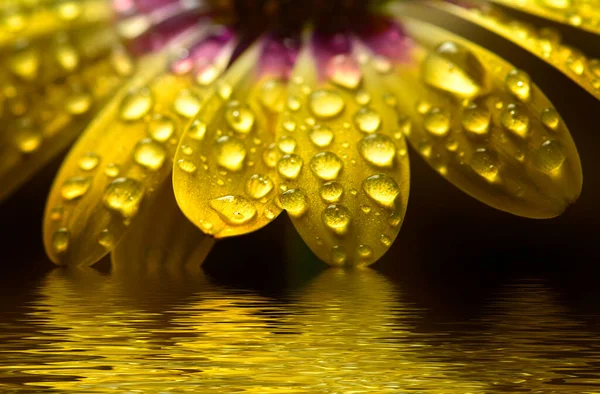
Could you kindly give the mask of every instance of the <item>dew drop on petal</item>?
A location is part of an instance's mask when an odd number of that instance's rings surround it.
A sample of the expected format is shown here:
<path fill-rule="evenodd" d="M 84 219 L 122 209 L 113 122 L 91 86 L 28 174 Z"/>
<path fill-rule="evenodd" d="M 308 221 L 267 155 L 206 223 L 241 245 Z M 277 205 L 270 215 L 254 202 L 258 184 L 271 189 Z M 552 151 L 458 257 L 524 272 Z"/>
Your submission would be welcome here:
<path fill-rule="evenodd" d="M 188 118 L 192 118 L 197 115 L 201 108 L 202 103 L 200 98 L 195 94 L 188 90 L 184 90 L 179 93 L 174 102 L 174 108 L 176 113 L 183 117 Z"/>
<path fill-rule="evenodd" d="M 152 93 L 149 88 L 141 88 L 126 95 L 121 104 L 120 113 L 121 118 L 126 121 L 133 121 L 138 120 L 145 116 L 150 111 L 154 101 Z"/>
<path fill-rule="evenodd" d="M 313 173 L 318 177 L 324 180 L 333 180 L 337 178 L 339 174 L 343 167 L 343 162 L 338 156 L 331 152 L 321 152 L 314 155 L 310 163 L 310 167 Z"/>
<path fill-rule="evenodd" d="M 557 111 L 553 108 L 547 108 L 542 112 L 541 119 L 542 123 L 549 129 L 553 131 L 557 130 L 560 124 L 560 117 Z"/>
<path fill-rule="evenodd" d="M 175 129 L 175 125 L 174 121 L 170 118 L 166 116 L 160 115 L 154 115 L 148 125 L 148 133 L 154 140 L 162 143 L 167 141 L 173 136 Z"/>
<path fill-rule="evenodd" d="M 277 166 L 278 171 L 281 176 L 288 179 L 296 179 L 299 175 L 302 169 L 303 165 L 303 161 L 301 157 L 294 154 L 289 154 L 284 156 L 278 161 Z"/>
<path fill-rule="evenodd" d="M 499 164 L 495 156 L 485 149 L 483 148 L 475 151 L 472 156 L 471 161 L 471 166 L 476 173 L 485 179 L 489 182 L 493 183 L 498 179 L 499 173 Z"/>
<path fill-rule="evenodd" d="M 253 112 L 250 109 L 243 106 L 237 101 L 231 101 L 228 105 L 226 111 L 225 116 L 227 124 L 234 130 L 239 133 L 243 134 L 247 134 L 251 131 L 255 121 L 255 117 Z"/>
<path fill-rule="evenodd" d="M 178 160 L 177 165 L 181 170 L 189 174 L 196 172 L 197 168 L 197 166 L 192 162 L 187 160 L 181 159 L 182 160 Z"/>
<path fill-rule="evenodd" d="M 248 195 L 254 199 L 260 199 L 264 197 L 270 193 L 274 189 L 274 184 L 272 180 L 266 175 L 254 174 L 248 180 L 246 184 L 246 191 Z"/>
<path fill-rule="evenodd" d="M 75 176 L 66 180 L 61 187 L 61 196 L 66 200 L 73 200 L 81 197 L 87 193 L 91 186 L 92 178 L 90 177 Z"/>
<path fill-rule="evenodd" d="M 530 120 L 528 116 L 525 112 L 519 105 L 515 104 L 509 104 L 502 112 L 500 121 L 503 127 L 515 135 L 521 138 L 524 138 L 528 136 L 530 131 Z"/>
<path fill-rule="evenodd" d="M 512 94 L 513 96 L 522 101 L 527 101 L 530 97 L 532 88 L 531 87 L 531 82 L 530 78 L 528 74 L 518 69 L 515 69 L 509 72 L 505 80 L 505 84 L 506 90 Z"/>
<path fill-rule="evenodd" d="M 351 222 L 352 217 L 350 211 L 345 206 L 341 205 L 334 204 L 327 207 L 322 213 L 322 220 L 324 225 L 330 230 L 336 234 L 341 235 L 346 234 L 349 230 Z"/>
<path fill-rule="evenodd" d="M 365 133 L 372 133 L 378 130 L 381 126 L 382 121 L 380 116 L 378 112 L 369 108 L 362 108 L 354 115 L 354 122 L 357 129 Z"/>
<path fill-rule="evenodd" d="M 462 117 L 462 125 L 465 130 L 474 136 L 482 136 L 487 134 L 489 130 L 491 119 L 491 114 L 485 108 L 472 104 L 466 108 L 463 112 Z"/>
<path fill-rule="evenodd" d="M 97 240 L 100 245 L 107 249 L 113 248 L 114 244 L 114 235 L 107 229 L 103 229 L 98 235 Z"/>
<path fill-rule="evenodd" d="M 347 260 L 347 254 L 342 246 L 334 246 L 332 249 L 331 254 L 331 258 L 333 263 L 337 265 L 343 265 Z"/>
<path fill-rule="evenodd" d="M 110 183 L 106 188 L 103 195 L 103 202 L 106 207 L 121 214 L 125 218 L 130 218 L 136 215 L 144 195 L 144 190 L 141 184 L 136 180 L 129 178 L 117 178 Z"/>
<path fill-rule="evenodd" d="M 393 208 L 397 197 L 400 193 L 400 190 L 395 180 L 389 176 L 384 174 L 376 174 L 365 179 L 362 184 L 362 187 L 365 193 L 374 201 L 380 205 L 387 208 Z"/>
<path fill-rule="evenodd" d="M 345 106 L 344 100 L 337 92 L 330 90 L 318 90 L 311 93 L 309 100 L 309 104 L 311 111 L 317 118 L 324 119 L 328 119 L 336 117 L 344 110 Z"/>
<path fill-rule="evenodd" d="M 242 169 L 247 152 L 243 143 L 234 137 L 222 136 L 216 142 L 216 155 L 218 164 L 226 169 L 233 171 L 238 171 Z"/>
<path fill-rule="evenodd" d="M 313 127 L 310 132 L 309 137 L 311 141 L 316 147 L 320 148 L 324 148 L 330 145 L 333 140 L 334 136 L 333 132 L 330 128 L 326 126 L 322 126 L 318 125 Z"/>
<path fill-rule="evenodd" d="M 549 140 L 544 142 L 536 152 L 535 155 L 535 165 L 542 171 L 549 174 L 553 174 L 562 167 L 566 159 L 562 145 L 557 141 Z"/>
<path fill-rule="evenodd" d="M 424 127 L 432 136 L 437 137 L 444 137 L 448 135 L 450 131 L 450 117 L 448 113 L 440 108 L 433 108 L 424 116 Z"/>
<path fill-rule="evenodd" d="M 320 188 L 320 196 L 325 202 L 332 203 L 338 202 L 341 198 L 343 194 L 343 188 L 340 183 L 334 181 L 328 182 L 323 184 Z"/>
<path fill-rule="evenodd" d="M 162 167 L 165 161 L 167 154 L 165 147 L 159 143 L 149 138 L 145 138 L 138 142 L 134 151 L 134 159 L 136 163 L 150 170 L 156 171 Z"/>
<path fill-rule="evenodd" d="M 52 247 L 56 253 L 64 253 L 68 249 L 70 241 L 70 232 L 65 228 L 60 228 L 53 233 L 52 238 Z"/>
<path fill-rule="evenodd" d="M 243 197 L 239 196 L 228 195 L 214 199 L 209 202 L 209 206 L 218 213 L 221 218 L 227 223 L 233 225 L 243 225 L 253 220 L 257 214 L 257 210 L 252 202 Z"/>
<path fill-rule="evenodd" d="M 287 211 L 290 216 L 295 217 L 300 217 L 307 212 L 309 207 L 308 203 L 308 199 L 305 192 L 300 189 L 290 189 L 281 194 L 279 198 L 281 204 L 283 208 Z"/>
<path fill-rule="evenodd" d="M 368 163 L 378 167 L 389 167 L 393 165 L 394 160 L 396 153 L 396 149 L 392 140 L 383 134 L 375 133 L 366 136 L 362 138 L 358 145 L 358 148 L 361 155 Z"/>

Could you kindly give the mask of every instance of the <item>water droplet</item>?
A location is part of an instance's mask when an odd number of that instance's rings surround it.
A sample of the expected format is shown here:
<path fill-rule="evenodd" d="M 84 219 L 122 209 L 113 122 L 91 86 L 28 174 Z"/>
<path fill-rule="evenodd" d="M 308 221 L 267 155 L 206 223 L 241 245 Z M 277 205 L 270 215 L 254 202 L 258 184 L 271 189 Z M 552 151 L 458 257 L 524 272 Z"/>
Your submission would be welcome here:
<path fill-rule="evenodd" d="M 62 207 L 59 206 L 52 209 L 51 212 L 50 216 L 52 221 L 58 221 L 62 219 L 64 211 Z"/>
<path fill-rule="evenodd" d="M 330 145 L 333 140 L 334 135 L 333 131 L 329 127 L 325 126 L 316 126 L 311 129 L 309 136 L 311 141 L 316 147 L 320 148 L 324 148 Z"/>
<path fill-rule="evenodd" d="M 288 96 L 287 105 L 288 109 L 289 109 L 294 112 L 300 109 L 301 105 L 301 103 L 299 99 L 295 96 L 290 96 L 289 98 Z"/>
<path fill-rule="evenodd" d="M 221 74 L 221 70 L 212 64 L 206 64 L 198 68 L 195 75 L 196 77 L 196 82 L 200 85 L 205 87 L 211 85 L 217 78 Z"/>
<path fill-rule="evenodd" d="M 332 82 L 344 88 L 351 89 L 356 89 L 361 82 L 362 76 L 359 66 L 350 55 L 345 54 L 341 54 L 331 58 L 326 67 L 326 73 Z"/>
<path fill-rule="evenodd" d="M 217 161 L 220 166 L 232 171 L 238 171 L 242 169 L 246 155 L 246 150 L 242 142 L 234 137 L 222 136 L 216 141 L 216 149 Z"/>
<path fill-rule="evenodd" d="M 254 199 L 260 199 L 264 197 L 270 193 L 274 189 L 274 184 L 272 180 L 266 175 L 254 174 L 248 180 L 246 184 L 246 193 Z"/>
<path fill-rule="evenodd" d="M 384 234 L 381 234 L 379 239 L 382 244 L 387 247 L 391 246 L 392 242 L 392 239 L 388 236 Z"/>
<path fill-rule="evenodd" d="M 473 154 L 471 160 L 471 166 L 476 173 L 487 180 L 489 182 L 493 183 L 498 179 L 499 173 L 499 165 L 498 161 L 495 156 L 489 152 L 485 149 L 477 149 Z"/>
<path fill-rule="evenodd" d="M 88 93 L 82 92 L 78 92 L 80 93 L 75 93 L 67 98 L 65 105 L 65 108 L 68 113 L 72 115 L 80 115 L 84 114 L 88 112 L 91 106 L 92 102 L 92 96 Z"/>
<path fill-rule="evenodd" d="M 462 125 L 465 130 L 475 136 L 480 136 L 485 135 L 488 133 L 491 120 L 491 115 L 486 109 L 473 104 L 464 109 L 462 116 Z"/>
<path fill-rule="evenodd" d="M 107 249 L 113 248 L 114 244 L 114 235 L 107 229 L 103 229 L 99 234 L 97 240 L 100 245 Z"/>
<path fill-rule="evenodd" d="M 133 121 L 138 120 L 145 116 L 150 111 L 154 101 L 152 93 L 149 88 L 141 88 L 141 89 L 128 93 L 122 101 L 120 111 L 121 118 L 126 121 Z"/>
<path fill-rule="evenodd" d="M 343 188 L 340 183 L 334 181 L 328 182 L 324 184 L 320 187 L 320 196 L 325 202 L 332 203 L 338 202 L 341 198 L 343 194 Z"/>
<path fill-rule="evenodd" d="M 64 199 L 69 200 L 73 200 L 81 197 L 87 193 L 91 186 L 92 178 L 88 177 L 74 176 L 65 181 L 61 187 L 61 195 Z"/>
<path fill-rule="evenodd" d="M 357 253 L 360 258 L 367 259 L 372 257 L 373 253 L 373 249 L 366 245 L 361 245 L 363 244 L 359 245 L 357 249 Z"/>
<path fill-rule="evenodd" d="M 501 124 L 509 131 L 521 138 L 524 138 L 528 136 L 530 131 L 530 120 L 526 113 L 519 105 L 515 104 L 509 104 L 504 110 L 501 115 Z"/>
<path fill-rule="evenodd" d="M 339 246 L 334 246 L 332 249 L 331 256 L 332 262 L 337 265 L 344 265 L 347 260 L 347 255 L 343 247 Z"/>
<path fill-rule="evenodd" d="M 283 136 L 279 139 L 278 144 L 278 146 L 281 151 L 285 153 L 290 154 L 294 152 L 297 144 L 295 139 L 291 137 L 287 136 Z"/>
<path fill-rule="evenodd" d="M 52 238 L 52 246 L 56 254 L 57 253 L 64 253 L 68 249 L 70 240 L 70 232 L 65 228 L 60 228 L 53 233 Z"/>
<path fill-rule="evenodd" d="M 425 82 L 429 85 L 436 88 L 464 98 L 472 98 L 479 95 L 484 85 L 485 70 L 475 55 L 462 46 L 454 42 L 449 41 L 443 43 L 436 48 L 435 52 L 432 52 L 428 55 L 423 64 L 423 77 Z M 427 113 L 428 109 L 420 113 Z"/>
<path fill-rule="evenodd" d="M 440 108 L 433 108 L 424 116 L 424 127 L 432 136 L 437 137 L 444 137 L 449 134 L 450 130 L 450 117 L 448 113 Z"/>
<path fill-rule="evenodd" d="M 343 235 L 347 233 L 350 227 L 352 217 L 350 211 L 345 206 L 341 205 L 334 204 L 327 207 L 322 213 L 322 221 L 325 226 L 336 234 Z"/>
<path fill-rule="evenodd" d="M 93 170 L 99 165 L 100 161 L 100 157 L 96 154 L 92 152 L 85 154 L 79 161 L 79 168 L 83 171 L 91 171 Z"/>
<path fill-rule="evenodd" d="M 232 101 L 228 104 L 225 116 L 226 120 L 229 126 L 238 133 L 245 134 L 249 133 L 251 131 L 255 121 L 255 117 L 253 112 L 250 109 L 243 106 L 237 101 Z"/>
<path fill-rule="evenodd" d="M 148 125 L 148 132 L 151 137 L 156 141 L 161 142 L 165 142 L 169 140 L 173 135 L 175 130 L 175 125 L 174 121 L 170 118 L 166 116 L 160 115 L 154 115 Z"/>
<path fill-rule="evenodd" d="M 393 212 L 388 218 L 388 223 L 390 226 L 395 228 L 399 226 L 402 222 L 402 218 L 399 212 Z"/>
<path fill-rule="evenodd" d="M 397 197 L 400 193 L 400 190 L 395 180 L 389 176 L 384 174 L 378 174 L 369 177 L 364 180 L 362 184 L 362 187 L 366 194 L 377 203 L 382 206 L 388 208 L 393 208 Z"/>
<path fill-rule="evenodd" d="M 36 130 L 30 127 L 24 127 L 17 131 L 15 137 L 15 141 L 16 145 L 20 152 L 27 154 L 32 153 L 38 150 L 43 141 L 43 135 Z"/>
<path fill-rule="evenodd" d="M 515 69 L 509 72 L 505 80 L 505 86 L 508 92 L 509 92 L 515 97 L 522 101 L 526 101 L 529 100 L 531 93 L 531 82 L 530 78 L 528 74 L 518 69 Z"/>
<path fill-rule="evenodd" d="M 277 164 L 280 158 L 280 154 L 278 150 L 277 149 L 275 144 L 270 144 L 264 151 L 262 157 L 263 157 L 263 161 L 267 167 L 272 168 L 274 168 Z"/>
<path fill-rule="evenodd" d="M 365 133 L 372 133 L 378 130 L 381 126 L 382 119 L 379 113 L 369 108 L 362 108 L 354 115 L 354 122 L 356 127 L 361 131 Z"/>
<path fill-rule="evenodd" d="M 199 120 L 195 120 L 190 126 L 187 133 L 187 136 L 194 140 L 199 141 L 203 140 L 206 133 L 207 127 L 207 125 L 203 122 Z"/>
<path fill-rule="evenodd" d="M 192 92 L 188 90 L 182 90 L 175 99 L 174 104 L 174 108 L 176 113 L 186 118 L 191 118 L 195 117 L 200 110 L 202 102 L 200 98 Z"/>
<path fill-rule="evenodd" d="M 562 167 L 566 159 L 562 145 L 557 141 L 549 140 L 544 142 L 536 152 L 535 155 L 535 164 L 540 170 L 549 174 L 553 174 Z"/>
<path fill-rule="evenodd" d="M 104 171 L 105 175 L 109 177 L 113 178 L 118 176 L 120 172 L 120 169 L 118 165 L 114 163 L 109 163 L 106 167 Z"/>
<path fill-rule="evenodd" d="M 310 163 L 310 167 L 313 173 L 318 177 L 324 180 L 333 180 L 337 178 L 339 174 L 343 167 L 343 162 L 338 157 L 338 156 L 331 152 L 321 152 L 314 155 Z"/>
<path fill-rule="evenodd" d="M 137 144 L 134 151 L 134 159 L 136 163 L 148 169 L 155 171 L 161 168 L 165 161 L 167 154 L 166 150 L 163 145 L 149 138 L 145 138 L 140 141 Z"/>
<path fill-rule="evenodd" d="M 224 100 L 229 100 L 233 92 L 233 89 L 231 85 L 224 81 L 219 81 L 217 85 L 217 90 L 219 97 Z"/>
<path fill-rule="evenodd" d="M 261 87 L 260 92 L 259 98 L 262 104 L 270 111 L 275 113 L 279 113 L 283 111 L 285 103 L 286 92 L 286 88 L 285 84 L 281 81 L 276 79 L 269 79 L 264 82 Z"/>
<path fill-rule="evenodd" d="M 303 215 L 307 212 L 309 207 L 308 203 L 308 199 L 304 191 L 300 189 L 290 189 L 281 194 L 279 198 L 282 206 L 288 213 L 291 217 L 299 217 Z"/>
<path fill-rule="evenodd" d="M 103 202 L 106 207 L 119 213 L 125 218 L 130 218 L 136 215 L 144 195 L 144 190 L 142 185 L 136 180 L 128 178 L 117 178 L 110 183 L 105 189 L 103 197 Z"/>
<path fill-rule="evenodd" d="M 362 106 L 366 106 L 367 105 L 371 102 L 372 98 L 370 94 L 366 91 L 365 90 L 361 90 L 356 93 L 355 99 L 358 104 Z"/>
<path fill-rule="evenodd" d="M 218 213 L 221 218 L 227 223 L 233 225 L 243 225 L 253 220 L 257 214 L 257 210 L 253 203 L 245 198 L 240 196 L 236 196 L 228 195 L 230 196 L 225 196 L 209 201 L 209 206 Z"/>
<path fill-rule="evenodd" d="M 560 117 L 557 111 L 553 108 L 546 108 L 542 113 L 541 118 L 542 122 L 545 126 L 551 130 L 556 131 L 558 128 L 560 124 Z"/>
<path fill-rule="evenodd" d="M 301 157 L 294 154 L 290 154 L 282 157 L 278 162 L 277 166 L 279 174 L 283 177 L 289 179 L 296 179 L 300 173 L 303 166 L 303 161 Z"/>
<path fill-rule="evenodd" d="M 396 149 L 394 144 L 390 138 L 382 134 L 374 133 L 363 138 L 358 144 L 358 148 L 361 155 L 368 163 L 378 167 L 389 167 L 393 165 L 394 160 L 396 153 Z"/>
<path fill-rule="evenodd" d="M 310 94 L 309 103 L 310 109 L 315 116 L 321 119 L 328 119 L 336 117 L 344 110 L 345 106 L 344 100 L 337 92 L 330 90 L 318 90 Z"/>
<path fill-rule="evenodd" d="M 185 172 L 191 174 L 197 171 L 197 166 L 192 162 L 187 160 L 181 159 L 182 160 L 178 160 L 177 164 L 180 169 Z"/>

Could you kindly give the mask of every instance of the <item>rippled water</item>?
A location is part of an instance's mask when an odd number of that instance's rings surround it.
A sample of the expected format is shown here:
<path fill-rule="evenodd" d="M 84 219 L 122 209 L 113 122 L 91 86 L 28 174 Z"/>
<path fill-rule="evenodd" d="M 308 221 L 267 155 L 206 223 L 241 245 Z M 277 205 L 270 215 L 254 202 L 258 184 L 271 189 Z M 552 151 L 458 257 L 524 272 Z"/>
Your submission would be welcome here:
<path fill-rule="evenodd" d="M 143 278 L 117 274 L 104 275 L 92 270 L 68 272 L 57 269 L 41 279 L 24 300 L 3 296 L 0 332 L 0 392 L 86 392 L 303 393 L 506 393 L 600 393 L 600 339 L 584 315 L 573 315 L 557 298 L 555 290 L 541 279 L 528 279 L 505 285 L 492 295 L 475 314 L 453 319 L 430 319 L 431 310 L 408 301 L 402 286 L 374 270 L 349 271 L 326 270 L 303 285 L 290 288 L 274 295 L 220 286 L 200 272 L 176 273 Z"/>

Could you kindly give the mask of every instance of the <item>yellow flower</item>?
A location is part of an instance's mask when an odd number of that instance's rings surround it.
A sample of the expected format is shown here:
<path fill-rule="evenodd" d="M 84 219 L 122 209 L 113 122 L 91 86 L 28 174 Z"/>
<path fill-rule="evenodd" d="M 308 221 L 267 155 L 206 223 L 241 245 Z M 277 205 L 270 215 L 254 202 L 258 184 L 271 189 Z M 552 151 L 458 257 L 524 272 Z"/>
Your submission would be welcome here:
<path fill-rule="evenodd" d="M 600 35 L 600 0 L 404 1 L 338 1 L 30 0 L 7 0 L 0 7 L 0 46 L 2 53 L 0 116 L 3 129 L 0 139 L 0 199 L 9 194 L 83 132 L 63 164 L 49 196 L 44 223 L 44 240 L 49 257 L 58 264 L 90 265 L 112 251 L 127 255 L 122 238 L 126 235 L 138 243 L 166 242 L 179 234 L 165 234 L 165 221 L 179 221 L 183 216 L 209 236 L 201 249 L 206 255 L 212 239 L 243 235 L 265 226 L 285 210 L 307 244 L 320 259 L 333 265 L 369 265 L 386 253 L 399 231 L 407 208 L 410 178 L 408 145 L 448 181 L 492 207 L 525 217 L 546 218 L 557 216 L 578 197 L 583 182 L 577 148 L 560 116 L 526 71 L 518 69 L 490 51 L 424 20 L 431 11 L 468 20 L 514 42 L 560 70 L 595 97 L 600 98 L 600 62 L 563 43 L 558 32 L 510 19 L 503 11 L 512 8 Z M 163 235 L 148 239 L 148 229 Z"/>

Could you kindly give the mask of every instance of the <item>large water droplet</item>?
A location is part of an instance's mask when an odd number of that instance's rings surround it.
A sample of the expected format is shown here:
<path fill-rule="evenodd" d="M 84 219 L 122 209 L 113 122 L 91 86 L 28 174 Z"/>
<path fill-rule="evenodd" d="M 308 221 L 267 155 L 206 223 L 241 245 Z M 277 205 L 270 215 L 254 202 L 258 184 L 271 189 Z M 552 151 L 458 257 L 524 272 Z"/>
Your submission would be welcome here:
<path fill-rule="evenodd" d="M 145 116 L 150 110 L 153 105 L 153 99 L 152 92 L 147 88 L 141 88 L 141 89 L 128 93 L 123 100 L 121 104 L 120 113 L 122 119 L 128 121 L 133 121 L 138 120 Z"/>
<path fill-rule="evenodd" d="M 98 236 L 97 240 L 100 245 L 107 249 L 113 248 L 114 244 L 114 235 L 107 229 L 103 229 L 98 235 Z"/>
<path fill-rule="evenodd" d="M 509 131 L 520 138 L 524 138 L 528 136 L 530 131 L 530 120 L 528 116 L 522 108 L 517 104 L 509 104 L 501 114 L 501 124 Z"/>
<path fill-rule="evenodd" d="M 322 213 L 322 220 L 324 225 L 329 229 L 335 233 L 339 235 L 343 235 L 347 233 L 350 227 L 352 217 L 350 211 L 345 206 L 341 205 L 334 204 L 327 207 Z"/>
<path fill-rule="evenodd" d="M 234 137 L 222 136 L 216 141 L 216 153 L 218 164 L 227 169 L 233 171 L 238 171 L 242 169 L 246 155 L 246 150 L 242 142 Z"/>
<path fill-rule="evenodd" d="M 529 100 L 531 93 L 531 82 L 530 78 L 528 74 L 518 69 L 515 69 L 509 72 L 505 80 L 505 84 L 507 91 L 511 93 L 515 97 L 522 101 L 526 101 Z"/>
<path fill-rule="evenodd" d="M 192 139 L 199 141 L 203 140 L 207 130 L 207 125 L 203 122 L 199 120 L 195 120 L 189 127 L 187 134 L 187 136 L 191 138 Z"/>
<path fill-rule="evenodd" d="M 362 184 L 362 187 L 366 194 L 373 200 L 380 205 L 387 208 L 393 208 L 397 197 L 400 193 L 400 190 L 395 180 L 389 176 L 384 174 L 378 174 L 369 177 L 364 180 Z"/>
<path fill-rule="evenodd" d="M 270 111 L 275 113 L 279 113 L 283 111 L 285 104 L 286 92 L 286 88 L 285 84 L 281 81 L 276 79 L 269 79 L 264 82 L 261 87 L 260 92 L 259 98 L 261 103 Z"/>
<path fill-rule="evenodd" d="M 331 258 L 333 263 L 337 265 L 342 265 L 346 263 L 347 259 L 347 254 L 342 246 L 334 246 L 332 249 L 331 254 Z"/>
<path fill-rule="evenodd" d="M 159 143 L 149 138 L 145 138 L 138 142 L 134 151 L 134 159 L 136 163 L 148 169 L 155 171 L 161 168 L 165 161 L 167 154 L 165 147 Z"/>
<path fill-rule="evenodd" d="M 278 171 L 281 176 L 288 179 L 296 179 L 299 175 L 303 166 L 303 161 L 301 157 L 294 154 L 283 156 L 279 161 L 277 165 Z"/>
<path fill-rule="evenodd" d="M 489 182 L 494 182 L 498 179 L 499 173 L 499 164 L 497 158 L 491 153 L 485 149 L 477 149 L 473 154 L 471 160 L 471 166 L 476 173 L 485 179 Z"/>
<path fill-rule="evenodd" d="M 338 157 L 338 156 L 331 152 L 321 152 L 314 155 L 310 163 L 310 167 L 313 173 L 318 177 L 324 180 L 333 180 L 337 178 L 339 174 L 343 167 L 343 162 Z"/>
<path fill-rule="evenodd" d="M 475 136 L 480 136 L 485 135 L 488 133 L 491 120 L 491 115 L 487 109 L 476 105 L 477 104 L 473 104 L 464 109 L 462 116 L 462 124 L 465 130 Z"/>
<path fill-rule="evenodd" d="M 192 162 L 187 160 L 181 159 L 182 160 L 178 160 L 177 164 L 180 169 L 185 172 L 189 174 L 196 172 L 197 168 L 197 166 Z"/>
<path fill-rule="evenodd" d="M 41 145 L 43 141 L 43 137 L 41 133 L 35 129 L 31 127 L 27 126 L 28 127 L 23 127 L 18 130 L 15 136 L 15 141 L 16 145 L 20 152 L 27 154 L 32 153 L 38 150 Z"/>
<path fill-rule="evenodd" d="M 175 100 L 174 104 L 174 108 L 177 114 L 186 118 L 192 118 L 197 115 L 201 108 L 202 101 L 197 95 L 192 92 L 188 90 L 182 90 L 178 95 Z"/>
<path fill-rule="evenodd" d="M 357 129 L 365 133 L 372 133 L 378 130 L 381 126 L 382 121 L 380 116 L 378 112 L 369 108 L 362 108 L 354 115 L 354 122 Z"/>
<path fill-rule="evenodd" d="M 142 185 L 136 180 L 129 178 L 117 178 L 110 183 L 105 189 L 103 197 L 103 202 L 106 207 L 119 213 L 126 218 L 130 218 L 136 215 L 144 195 L 144 190 Z"/>
<path fill-rule="evenodd" d="M 345 106 L 344 100 L 337 92 L 330 90 L 318 90 L 311 93 L 309 100 L 309 105 L 312 112 L 316 117 L 323 119 L 329 119 L 338 116 L 343 110 Z"/>
<path fill-rule="evenodd" d="M 557 131 L 560 125 L 561 120 L 559 115 L 557 111 L 553 108 L 547 108 L 542 112 L 541 119 L 542 123 L 549 129 L 553 131 Z"/>
<path fill-rule="evenodd" d="M 70 241 L 70 232 L 65 228 L 60 228 L 53 233 L 52 238 L 52 247 L 56 253 L 64 253 L 68 249 Z"/>
<path fill-rule="evenodd" d="M 162 143 L 167 141 L 173 136 L 175 129 L 175 125 L 174 121 L 170 118 L 166 116 L 160 115 L 155 115 L 149 123 L 148 126 L 148 133 L 154 140 Z"/>
<path fill-rule="evenodd" d="M 242 225 L 247 223 L 254 219 L 257 214 L 257 210 L 253 203 L 245 198 L 240 196 L 228 195 L 230 196 L 225 196 L 209 201 L 209 206 L 218 213 L 221 218 L 227 223 L 233 225 Z"/>
<path fill-rule="evenodd" d="M 317 125 L 312 128 L 309 135 L 311 141 L 316 147 L 320 148 L 324 148 L 330 145 L 333 140 L 334 136 L 333 131 L 329 127 Z"/>
<path fill-rule="evenodd" d="M 424 116 L 424 127 L 432 136 L 437 137 L 444 137 L 449 134 L 451 125 L 450 118 L 449 114 L 444 110 L 440 108 L 433 108 Z"/>
<path fill-rule="evenodd" d="M 332 203 L 338 202 L 341 198 L 343 194 L 343 188 L 340 183 L 334 181 L 328 182 L 322 185 L 320 189 L 320 196 L 325 202 Z"/>
<path fill-rule="evenodd" d="M 423 64 L 423 78 L 427 84 L 434 87 L 451 93 L 459 97 L 468 98 L 472 98 L 479 95 L 484 86 L 485 74 L 485 70 L 475 55 L 465 48 L 456 43 L 448 41 L 443 43 L 437 47 L 436 51 L 429 54 Z"/>
<path fill-rule="evenodd" d="M 100 161 L 100 157 L 96 154 L 92 152 L 90 152 L 82 156 L 82 157 L 79 161 L 79 168 L 83 171 L 91 171 L 93 170 L 99 165 Z"/>
<path fill-rule="evenodd" d="M 558 171 L 563 165 L 566 159 L 562 145 L 557 141 L 549 140 L 544 142 L 536 152 L 535 155 L 535 164 L 540 170 L 549 174 L 552 174 Z"/>
<path fill-rule="evenodd" d="M 242 106 L 239 102 L 235 101 L 231 101 L 228 105 L 225 115 L 226 120 L 229 126 L 237 132 L 239 133 L 246 134 L 251 131 L 255 121 L 255 117 L 253 112 L 249 108 Z"/>
<path fill-rule="evenodd" d="M 64 199 L 69 200 L 73 200 L 81 197 L 87 193 L 90 188 L 92 182 L 92 178 L 90 177 L 74 176 L 65 181 L 61 187 L 61 195 Z"/>
<path fill-rule="evenodd" d="M 284 153 L 290 154 L 294 152 L 297 144 L 295 139 L 289 136 L 283 136 L 279 139 L 278 144 L 278 148 Z"/>
<path fill-rule="evenodd" d="M 274 187 L 273 181 L 266 175 L 254 174 L 248 180 L 246 184 L 246 191 L 249 196 L 255 199 L 260 199 L 264 197 L 272 191 Z"/>
<path fill-rule="evenodd" d="M 371 164 L 378 167 L 392 167 L 396 153 L 395 145 L 390 138 L 382 134 L 374 133 L 363 138 L 358 145 L 359 152 L 364 159 Z"/>
<path fill-rule="evenodd" d="M 304 191 L 300 189 L 290 189 L 281 194 L 279 198 L 282 206 L 288 213 L 291 216 L 295 217 L 299 217 L 303 215 L 307 212 L 309 207 L 308 203 L 308 199 Z"/>

